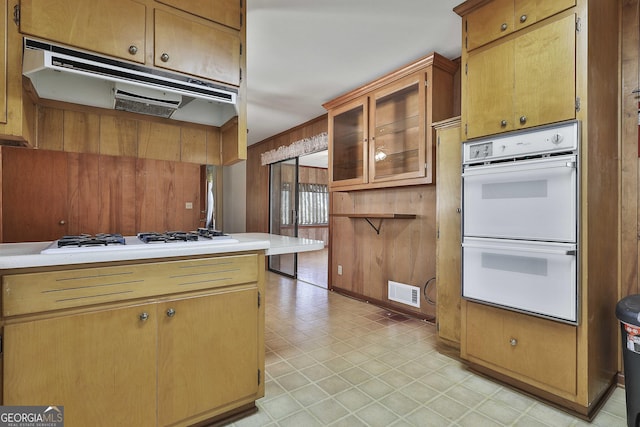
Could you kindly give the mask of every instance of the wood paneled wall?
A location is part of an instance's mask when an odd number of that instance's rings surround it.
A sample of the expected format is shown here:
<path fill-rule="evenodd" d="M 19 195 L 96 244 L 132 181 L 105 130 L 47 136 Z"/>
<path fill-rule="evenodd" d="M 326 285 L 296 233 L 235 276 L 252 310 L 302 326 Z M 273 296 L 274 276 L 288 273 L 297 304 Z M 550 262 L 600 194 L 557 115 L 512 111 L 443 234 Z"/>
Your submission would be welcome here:
<path fill-rule="evenodd" d="M 411 187 L 331 193 L 331 214 L 370 213 L 389 213 L 416 214 L 416 219 L 371 219 L 376 226 L 380 223 L 380 235 L 364 219 L 339 216 L 330 216 L 330 230 L 331 240 L 329 286 L 402 311 L 414 312 L 421 317 L 435 318 L 435 306 L 428 304 L 422 294 L 426 282 L 435 276 L 436 238 L 436 185 L 423 185 Z M 420 309 L 390 301 L 387 297 L 387 283 L 388 279 L 421 288 Z M 342 266 L 342 275 L 338 275 L 338 265 Z"/>
<path fill-rule="evenodd" d="M 281 146 L 286 146 L 292 143 L 327 131 L 327 116 L 323 115 L 301 125 L 252 145 L 248 147 L 246 171 L 247 171 L 246 184 L 246 232 L 269 232 L 269 165 L 261 166 L 261 154 Z"/>
<path fill-rule="evenodd" d="M 620 247 L 621 258 L 620 285 L 620 298 L 640 292 L 638 281 L 638 242 L 640 227 L 640 220 L 638 216 L 638 205 L 640 186 L 638 140 L 638 107 L 640 100 L 640 95 L 633 92 L 640 88 L 639 72 L 640 31 L 640 0 L 621 0 L 622 5 L 621 22 L 621 65 L 622 73 L 621 96 L 621 175 L 621 224 Z"/>
<path fill-rule="evenodd" d="M 217 165 L 221 164 L 220 128 L 181 122 L 171 122 L 165 119 L 159 119 L 115 111 L 58 103 L 62 106 L 37 105 L 37 134 L 33 145 L 38 148 L 59 151 L 102 154 L 107 155 Z"/>

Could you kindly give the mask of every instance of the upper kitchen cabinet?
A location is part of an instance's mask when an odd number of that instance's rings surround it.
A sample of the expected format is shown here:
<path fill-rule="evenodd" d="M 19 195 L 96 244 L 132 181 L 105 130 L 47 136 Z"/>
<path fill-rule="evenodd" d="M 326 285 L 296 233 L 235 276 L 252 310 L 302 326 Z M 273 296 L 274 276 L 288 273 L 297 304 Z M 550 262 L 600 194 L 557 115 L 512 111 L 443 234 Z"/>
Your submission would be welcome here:
<path fill-rule="evenodd" d="M 458 65 L 438 54 L 434 53 L 324 104 L 328 112 L 330 189 L 342 191 L 433 183 L 434 177 L 434 134 L 431 128 L 433 122 L 450 117 L 453 113 L 453 77 Z"/>
<path fill-rule="evenodd" d="M 195 15 L 236 29 L 240 29 L 243 21 L 241 0 L 155 0 L 161 3 L 165 4 Z"/>
<path fill-rule="evenodd" d="M 495 0 L 490 7 L 477 9 L 467 14 L 464 23 L 465 32 L 464 43 L 468 51 L 472 50 L 553 15 L 574 6 L 576 0 Z M 459 14 L 465 14 L 464 10 L 456 8 Z"/>
<path fill-rule="evenodd" d="M 190 17 L 167 12 L 163 10 L 155 9 L 155 33 L 154 65 L 160 67 L 238 86 L 240 82 L 240 39 L 237 31 L 211 23 L 204 23 Z"/>
<path fill-rule="evenodd" d="M 576 18 L 575 13 L 549 19 L 542 25 L 496 42 L 467 53 L 463 79 L 463 123 L 466 129 L 466 137 L 471 138 L 576 118 L 575 60 Z"/>
<path fill-rule="evenodd" d="M 132 0 L 111 0 L 107 2 L 100 2 L 81 0 L 20 0 L 20 33 L 42 38 L 128 60 L 145 63 L 145 39 L 146 5 Z"/>

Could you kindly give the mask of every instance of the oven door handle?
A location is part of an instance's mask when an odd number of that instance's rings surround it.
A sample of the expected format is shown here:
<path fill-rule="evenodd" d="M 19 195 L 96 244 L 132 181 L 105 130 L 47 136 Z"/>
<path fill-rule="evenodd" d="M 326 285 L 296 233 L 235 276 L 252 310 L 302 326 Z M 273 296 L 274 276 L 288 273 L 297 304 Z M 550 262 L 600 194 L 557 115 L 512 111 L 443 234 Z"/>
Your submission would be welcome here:
<path fill-rule="evenodd" d="M 576 249 L 555 249 L 549 248 L 545 249 L 541 248 L 536 248 L 524 246 L 520 247 L 511 246 L 489 245 L 474 243 L 462 243 L 462 247 L 491 250 L 498 251 L 508 251 L 512 252 L 515 250 L 522 252 L 538 253 L 545 254 L 554 254 L 571 256 L 575 256 L 577 253 Z"/>

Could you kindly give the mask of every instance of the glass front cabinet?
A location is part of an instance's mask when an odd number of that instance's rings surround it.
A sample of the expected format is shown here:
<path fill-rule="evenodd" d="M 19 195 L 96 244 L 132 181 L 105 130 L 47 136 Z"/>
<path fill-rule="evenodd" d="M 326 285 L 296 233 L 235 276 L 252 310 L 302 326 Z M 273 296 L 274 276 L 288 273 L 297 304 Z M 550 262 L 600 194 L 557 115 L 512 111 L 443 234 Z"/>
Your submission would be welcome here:
<path fill-rule="evenodd" d="M 339 191 L 434 183 L 434 136 L 431 123 L 453 116 L 453 78 L 458 65 L 435 53 L 416 62 L 325 104 L 328 111 L 330 188 Z"/>

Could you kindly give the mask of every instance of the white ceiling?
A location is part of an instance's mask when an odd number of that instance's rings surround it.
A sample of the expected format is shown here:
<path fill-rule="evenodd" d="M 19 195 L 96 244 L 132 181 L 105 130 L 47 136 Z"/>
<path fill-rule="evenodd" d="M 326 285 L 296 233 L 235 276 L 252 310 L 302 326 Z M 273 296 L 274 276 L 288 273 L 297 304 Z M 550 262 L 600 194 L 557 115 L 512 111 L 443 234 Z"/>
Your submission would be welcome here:
<path fill-rule="evenodd" d="M 323 103 L 426 55 L 435 51 L 450 59 L 459 58 L 461 50 L 461 18 L 451 10 L 463 0 L 247 0 L 247 95 L 248 145 L 258 142 L 324 114 Z"/>

